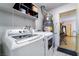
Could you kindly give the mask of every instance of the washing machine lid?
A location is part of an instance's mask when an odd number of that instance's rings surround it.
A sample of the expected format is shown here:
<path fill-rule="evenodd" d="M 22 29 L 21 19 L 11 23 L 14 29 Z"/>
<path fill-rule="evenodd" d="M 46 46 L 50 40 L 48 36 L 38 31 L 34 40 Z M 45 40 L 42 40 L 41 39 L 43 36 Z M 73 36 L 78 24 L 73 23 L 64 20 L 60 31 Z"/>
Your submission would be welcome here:
<path fill-rule="evenodd" d="M 29 42 L 40 38 L 41 36 L 42 38 L 42 35 L 34 34 L 33 35 L 29 34 L 28 35 L 24 35 L 16 36 L 12 36 L 13 39 L 14 37 L 15 42 L 21 44 L 19 43 L 23 43 L 29 41 Z"/>

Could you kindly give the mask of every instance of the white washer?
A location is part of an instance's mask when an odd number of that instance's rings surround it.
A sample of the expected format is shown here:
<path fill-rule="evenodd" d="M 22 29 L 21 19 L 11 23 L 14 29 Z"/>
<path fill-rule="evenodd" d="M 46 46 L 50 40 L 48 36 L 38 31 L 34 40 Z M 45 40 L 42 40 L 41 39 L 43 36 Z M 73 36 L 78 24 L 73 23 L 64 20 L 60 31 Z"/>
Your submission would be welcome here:
<path fill-rule="evenodd" d="M 12 29 L 13 30 L 9 29 L 11 30 L 7 30 L 4 36 L 3 41 L 3 46 L 5 55 L 7 55 L 11 56 L 9 55 L 14 56 L 44 56 L 45 52 L 44 51 L 44 39 L 43 41 L 44 35 L 40 35 L 40 34 L 37 36 L 32 37 L 23 39 L 23 38 L 19 41 L 15 41 L 18 39 L 14 38 L 13 37 L 13 36 L 17 36 L 15 37 L 19 36 L 23 35 L 21 36 L 26 35 L 24 33 L 20 34 L 20 32 L 19 34 L 17 28 L 16 30 Z"/>
<path fill-rule="evenodd" d="M 44 51 L 46 56 L 52 56 L 53 54 L 53 33 L 51 32 L 35 32 L 38 34 L 44 35 L 44 46 L 45 50 Z"/>

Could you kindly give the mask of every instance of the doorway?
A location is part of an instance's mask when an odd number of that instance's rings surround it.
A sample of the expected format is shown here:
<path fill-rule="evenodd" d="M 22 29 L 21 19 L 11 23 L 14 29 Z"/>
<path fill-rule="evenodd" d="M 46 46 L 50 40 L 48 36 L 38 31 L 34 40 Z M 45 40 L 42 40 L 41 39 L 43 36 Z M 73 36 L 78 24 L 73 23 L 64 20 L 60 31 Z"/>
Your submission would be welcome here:
<path fill-rule="evenodd" d="M 73 25 L 74 23 L 72 21 L 68 21 L 68 22 L 63 23 L 61 27 L 64 27 L 61 29 L 62 31 L 60 34 L 60 47 L 61 47 L 74 51 L 76 50 L 75 46 L 76 48 L 75 44 L 76 38 L 77 37 L 73 36 L 73 30 L 74 32 Z"/>
<path fill-rule="evenodd" d="M 60 14 L 60 42 L 59 49 L 57 49 L 62 51 L 60 52 L 64 51 L 62 52 L 72 55 L 77 55 L 76 50 L 76 20 L 75 22 L 76 18 L 76 10 L 71 10 Z"/>

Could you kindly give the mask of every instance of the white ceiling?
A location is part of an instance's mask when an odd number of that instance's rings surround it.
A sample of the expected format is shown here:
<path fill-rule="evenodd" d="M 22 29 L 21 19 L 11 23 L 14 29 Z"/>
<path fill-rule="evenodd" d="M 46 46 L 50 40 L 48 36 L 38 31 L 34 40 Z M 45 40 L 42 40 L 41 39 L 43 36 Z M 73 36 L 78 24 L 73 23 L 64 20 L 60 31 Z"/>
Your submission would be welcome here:
<path fill-rule="evenodd" d="M 37 4 L 40 8 L 42 5 L 45 6 L 47 11 L 51 11 L 50 10 L 58 7 L 64 5 L 68 3 L 37 3 Z"/>

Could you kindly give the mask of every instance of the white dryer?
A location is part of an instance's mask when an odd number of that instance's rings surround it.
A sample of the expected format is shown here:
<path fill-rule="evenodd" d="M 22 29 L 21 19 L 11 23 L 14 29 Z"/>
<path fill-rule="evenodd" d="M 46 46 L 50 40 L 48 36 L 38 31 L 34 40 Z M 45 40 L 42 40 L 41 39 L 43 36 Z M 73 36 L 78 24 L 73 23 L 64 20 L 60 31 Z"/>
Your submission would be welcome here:
<path fill-rule="evenodd" d="M 51 32 L 35 32 L 38 34 L 44 35 L 44 46 L 45 50 L 44 48 L 45 56 L 52 56 L 53 54 L 53 33 Z"/>

